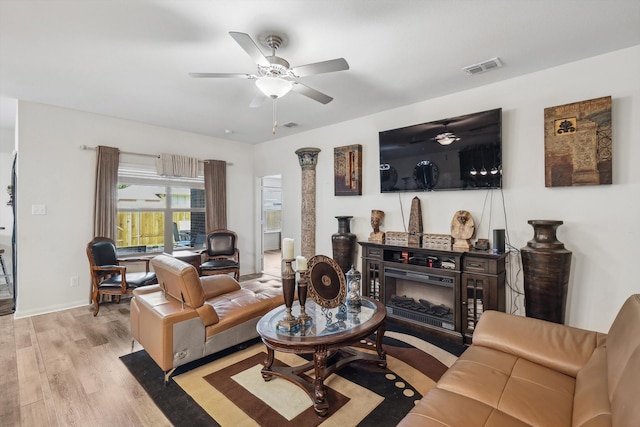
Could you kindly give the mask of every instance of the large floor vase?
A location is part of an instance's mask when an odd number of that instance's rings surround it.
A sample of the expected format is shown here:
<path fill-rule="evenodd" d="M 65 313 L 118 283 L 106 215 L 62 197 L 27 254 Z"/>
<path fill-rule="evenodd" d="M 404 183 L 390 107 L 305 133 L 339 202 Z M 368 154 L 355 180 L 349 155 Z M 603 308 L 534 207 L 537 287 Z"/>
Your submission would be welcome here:
<path fill-rule="evenodd" d="M 557 323 L 564 324 L 571 261 L 572 253 L 564 247 L 563 243 L 556 239 L 556 230 L 564 221 L 550 220 L 531 220 L 527 222 L 534 227 L 534 238 L 528 242 L 526 247 L 521 249 L 524 277 L 525 305 L 526 316 L 551 321 Z"/>
<path fill-rule="evenodd" d="M 332 235 L 332 240 L 333 258 L 340 267 L 343 273 L 346 274 L 355 263 L 356 253 L 356 235 L 350 232 L 350 222 L 353 217 L 351 216 L 336 216 L 338 223 L 338 232 Z"/>

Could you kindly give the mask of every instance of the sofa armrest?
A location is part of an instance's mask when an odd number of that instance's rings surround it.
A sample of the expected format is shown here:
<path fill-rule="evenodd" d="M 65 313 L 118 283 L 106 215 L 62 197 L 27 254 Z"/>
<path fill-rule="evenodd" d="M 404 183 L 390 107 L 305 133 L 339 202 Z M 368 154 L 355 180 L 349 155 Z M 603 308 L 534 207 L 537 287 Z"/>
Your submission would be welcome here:
<path fill-rule="evenodd" d="M 211 276 L 204 276 L 200 278 L 204 294 L 205 301 L 227 293 L 239 290 L 241 288 L 237 281 L 230 276 L 226 275 L 213 275 Z"/>
<path fill-rule="evenodd" d="M 589 359 L 595 349 L 603 340 L 604 335 L 593 331 L 584 330 L 538 319 L 508 314 L 495 311 L 486 311 L 482 315 L 473 334 L 473 345 L 483 346 L 514 355 L 574 377 Z"/>
<path fill-rule="evenodd" d="M 197 312 L 202 322 L 205 327 L 210 326 L 219 322 L 219 317 L 213 306 L 208 304 L 204 304 L 204 305 L 196 309 Z"/>
<path fill-rule="evenodd" d="M 182 357 L 181 355 L 175 356 L 176 350 L 176 341 L 185 338 L 174 336 L 174 329 L 182 324 L 190 324 L 189 333 L 199 336 L 197 340 L 204 346 L 205 334 L 205 328 L 194 309 L 182 307 L 182 303 L 170 297 L 166 297 L 158 285 L 155 292 L 146 292 L 138 288 L 134 291 L 134 297 L 132 301 L 131 320 L 131 329 L 132 335 L 142 346 L 163 371 L 167 371 L 175 366 L 175 357 Z"/>

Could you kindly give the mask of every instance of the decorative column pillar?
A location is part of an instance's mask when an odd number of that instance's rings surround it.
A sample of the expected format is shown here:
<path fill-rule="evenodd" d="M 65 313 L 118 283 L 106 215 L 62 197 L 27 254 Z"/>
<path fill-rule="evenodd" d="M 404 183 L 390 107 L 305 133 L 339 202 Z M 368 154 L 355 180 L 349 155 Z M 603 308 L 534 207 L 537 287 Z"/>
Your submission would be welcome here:
<path fill-rule="evenodd" d="M 318 154 L 321 150 L 318 148 L 305 147 L 294 151 L 298 156 L 300 166 L 302 170 L 301 213 L 302 217 L 301 234 L 301 254 L 308 259 L 315 255 L 316 210 L 315 212 L 316 200 L 316 176 L 315 172 Z"/>

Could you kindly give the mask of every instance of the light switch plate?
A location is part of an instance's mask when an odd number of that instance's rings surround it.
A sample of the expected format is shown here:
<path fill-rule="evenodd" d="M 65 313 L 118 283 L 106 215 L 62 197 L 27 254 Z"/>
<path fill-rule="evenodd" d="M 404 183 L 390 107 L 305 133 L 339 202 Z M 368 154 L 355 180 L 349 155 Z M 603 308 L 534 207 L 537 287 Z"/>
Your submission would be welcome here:
<path fill-rule="evenodd" d="M 32 205 L 32 215 L 46 215 L 46 205 L 42 204 L 37 204 L 39 205 Z"/>

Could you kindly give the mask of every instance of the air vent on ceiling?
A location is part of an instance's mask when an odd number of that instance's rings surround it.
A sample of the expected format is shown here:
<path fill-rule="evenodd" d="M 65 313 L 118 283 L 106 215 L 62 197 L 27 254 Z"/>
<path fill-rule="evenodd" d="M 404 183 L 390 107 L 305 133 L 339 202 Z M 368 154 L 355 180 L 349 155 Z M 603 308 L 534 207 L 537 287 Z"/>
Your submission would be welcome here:
<path fill-rule="evenodd" d="M 288 122 L 282 125 L 283 126 L 289 128 L 297 127 L 298 125 L 297 123 L 293 122 Z"/>
<path fill-rule="evenodd" d="M 502 63 L 499 58 L 496 57 L 482 62 L 477 64 L 470 65 L 462 68 L 467 74 L 472 75 L 482 73 L 494 69 L 502 67 Z"/>

